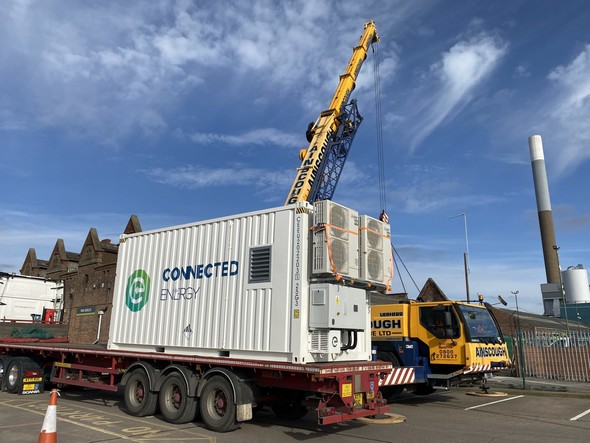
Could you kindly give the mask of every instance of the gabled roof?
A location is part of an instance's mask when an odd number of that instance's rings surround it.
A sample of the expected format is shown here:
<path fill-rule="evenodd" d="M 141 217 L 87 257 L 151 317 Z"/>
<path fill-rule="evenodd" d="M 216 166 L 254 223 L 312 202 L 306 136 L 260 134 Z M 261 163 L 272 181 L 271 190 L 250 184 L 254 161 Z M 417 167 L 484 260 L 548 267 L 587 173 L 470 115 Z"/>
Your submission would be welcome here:
<path fill-rule="evenodd" d="M 50 256 L 49 263 L 52 257 L 57 254 L 61 262 L 65 262 L 70 261 L 77 262 L 79 259 L 79 254 L 70 251 L 66 251 L 64 241 L 62 238 L 58 238 Z"/>
<path fill-rule="evenodd" d="M 422 289 L 417 297 L 417 301 L 425 302 L 438 301 L 444 301 L 449 300 L 444 293 L 432 278 L 428 278 Z"/>
<path fill-rule="evenodd" d="M 102 263 L 107 264 L 116 260 L 111 257 L 110 259 L 105 256 L 104 253 L 117 255 L 118 245 L 112 244 L 110 239 L 100 240 L 96 228 L 92 227 L 89 231 L 80 253 L 81 260 L 79 265 L 83 266 L 91 264 Z"/>
<path fill-rule="evenodd" d="M 131 234 L 141 232 L 142 230 L 139 220 L 137 216 L 137 215 L 132 214 L 127 224 L 123 233 L 124 234 Z"/>
<path fill-rule="evenodd" d="M 49 262 L 48 260 L 43 260 L 37 259 L 36 252 L 35 248 L 29 248 L 27 255 L 25 259 L 21 268 L 21 274 L 27 262 L 31 263 L 31 268 L 43 269 L 47 269 Z"/>

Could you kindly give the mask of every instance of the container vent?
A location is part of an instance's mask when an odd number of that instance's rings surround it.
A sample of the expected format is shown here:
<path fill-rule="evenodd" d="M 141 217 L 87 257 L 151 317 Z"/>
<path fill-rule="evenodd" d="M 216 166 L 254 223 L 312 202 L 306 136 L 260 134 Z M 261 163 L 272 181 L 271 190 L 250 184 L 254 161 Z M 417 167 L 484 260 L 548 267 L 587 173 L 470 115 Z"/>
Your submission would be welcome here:
<path fill-rule="evenodd" d="M 329 351 L 329 336 L 327 330 L 313 330 L 310 335 L 310 343 L 311 347 L 310 351 L 313 353 L 325 353 Z"/>
<path fill-rule="evenodd" d="M 262 247 L 252 248 L 250 251 L 249 283 L 271 282 L 271 246 Z"/>

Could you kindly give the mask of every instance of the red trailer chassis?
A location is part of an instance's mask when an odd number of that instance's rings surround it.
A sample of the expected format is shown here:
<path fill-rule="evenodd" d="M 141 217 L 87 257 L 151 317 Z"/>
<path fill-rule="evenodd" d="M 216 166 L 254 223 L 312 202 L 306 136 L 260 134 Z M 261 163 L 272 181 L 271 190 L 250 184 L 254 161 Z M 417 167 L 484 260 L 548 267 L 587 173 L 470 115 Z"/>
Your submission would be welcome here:
<path fill-rule="evenodd" d="M 378 390 L 380 380 L 392 370 L 389 362 L 356 362 L 301 364 L 142 352 L 125 352 L 108 350 L 104 345 L 85 345 L 46 343 L 26 343 L 12 344 L 0 343 L 0 358 L 4 359 L 4 370 L 11 358 L 27 359 L 38 365 L 51 383 L 114 391 L 125 388 L 124 403 L 132 415 L 152 415 L 156 404 L 158 393 L 171 391 L 178 399 L 178 391 L 196 402 L 199 396 L 202 418 L 207 426 L 213 430 L 224 431 L 235 428 L 238 422 L 252 418 L 251 408 L 269 404 L 278 416 L 286 418 L 299 418 L 309 410 L 316 410 L 319 424 L 323 425 L 387 413 L 389 409 Z M 221 427 L 209 424 L 203 415 L 204 402 L 202 397 L 213 390 L 204 388 L 211 379 L 221 386 L 209 396 L 214 403 L 213 419 L 223 418 L 231 401 L 237 405 L 236 423 Z M 177 423 L 188 421 L 190 410 L 178 418 L 173 404 L 169 411 L 160 398 L 160 408 L 164 418 Z M 184 381 L 167 390 L 169 383 L 165 380 L 172 375 Z M 222 384 L 224 378 L 231 387 L 231 391 Z M 241 410 L 239 404 L 251 405 Z M 5 388 L 7 383 L 0 381 Z M 132 388 L 126 387 L 131 382 Z"/>

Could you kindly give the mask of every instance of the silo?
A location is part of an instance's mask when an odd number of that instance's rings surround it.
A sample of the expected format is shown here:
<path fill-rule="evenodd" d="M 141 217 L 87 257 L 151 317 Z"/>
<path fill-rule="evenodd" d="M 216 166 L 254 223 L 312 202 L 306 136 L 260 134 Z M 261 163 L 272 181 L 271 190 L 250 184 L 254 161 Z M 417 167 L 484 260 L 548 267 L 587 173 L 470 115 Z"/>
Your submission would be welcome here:
<path fill-rule="evenodd" d="M 567 304 L 580 303 L 590 303 L 590 292 L 588 276 L 587 272 L 583 266 L 579 264 L 580 265 L 567 267 L 567 270 L 562 271 L 562 278 Z"/>

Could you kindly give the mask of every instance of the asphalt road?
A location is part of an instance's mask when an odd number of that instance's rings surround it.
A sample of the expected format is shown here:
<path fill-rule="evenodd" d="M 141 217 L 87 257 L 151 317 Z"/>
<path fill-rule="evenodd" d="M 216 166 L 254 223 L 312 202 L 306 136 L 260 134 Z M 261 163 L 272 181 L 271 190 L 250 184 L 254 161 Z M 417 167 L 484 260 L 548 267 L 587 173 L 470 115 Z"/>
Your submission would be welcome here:
<path fill-rule="evenodd" d="M 459 389 L 423 397 L 405 394 L 391 406 L 392 412 L 405 417 L 405 421 L 393 420 L 376 421 L 369 423 L 358 421 L 323 427 L 318 426 L 312 413 L 297 422 L 280 421 L 269 412 L 260 411 L 252 422 L 243 423 L 240 429 L 220 435 L 205 429 L 199 421 L 182 425 L 170 425 L 157 416 L 137 418 L 126 415 L 119 407 L 120 399 L 117 395 L 96 391 L 63 391 L 58 399 L 57 426 L 59 443 L 118 442 L 266 442 L 295 442 L 316 441 L 346 443 L 375 442 L 472 442 L 476 441 L 561 442 L 587 442 L 590 429 L 590 397 L 565 396 L 558 393 L 515 393 L 500 397 L 484 397 L 469 395 L 469 390 Z M 47 408 L 49 393 L 32 396 L 21 396 L 0 392 L 0 442 L 5 443 L 36 442 Z"/>

